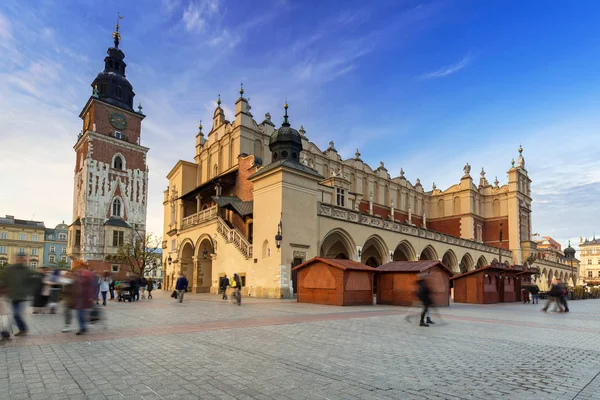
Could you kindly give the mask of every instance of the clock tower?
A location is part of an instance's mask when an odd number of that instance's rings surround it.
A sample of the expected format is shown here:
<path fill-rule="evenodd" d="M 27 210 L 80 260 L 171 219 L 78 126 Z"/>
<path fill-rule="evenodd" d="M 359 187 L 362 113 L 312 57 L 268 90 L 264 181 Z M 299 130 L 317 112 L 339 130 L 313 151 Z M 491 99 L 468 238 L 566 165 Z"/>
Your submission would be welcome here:
<path fill-rule="evenodd" d="M 114 46 L 108 49 L 104 62 L 104 69 L 92 82 L 92 94 L 80 113 L 83 128 L 74 147 L 76 158 L 74 173 L 73 221 L 69 228 L 68 254 L 74 260 L 85 261 L 95 272 L 111 271 L 122 279 L 127 275 L 119 266 L 111 263 L 110 256 L 118 252 L 119 247 L 143 238 L 146 228 L 148 173 L 146 162 L 147 147 L 141 146 L 141 123 L 145 117 L 140 103 L 137 111 L 133 110 L 134 91 L 125 74 L 126 65 L 124 61 L 125 55 L 119 47 L 120 37 L 118 19 L 114 36 Z"/>

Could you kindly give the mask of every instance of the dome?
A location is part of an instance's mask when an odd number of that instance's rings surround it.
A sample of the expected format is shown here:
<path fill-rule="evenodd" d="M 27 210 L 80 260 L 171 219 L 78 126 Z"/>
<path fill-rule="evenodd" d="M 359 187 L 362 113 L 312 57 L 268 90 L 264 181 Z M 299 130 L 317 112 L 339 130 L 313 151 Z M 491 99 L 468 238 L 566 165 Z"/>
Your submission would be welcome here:
<path fill-rule="evenodd" d="M 272 134 L 269 141 L 269 147 L 272 153 L 272 161 L 275 162 L 289 160 L 295 162 L 299 162 L 299 156 L 302 149 L 302 138 L 298 130 L 292 128 L 289 122 L 287 111 L 289 106 L 285 103 L 284 108 L 285 110 L 284 121 L 279 129 L 275 130 Z"/>
<path fill-rule="evenodd" d="M 569 242 L 569 246 L 566 248 L 564 250 L 565 257 L 570 258 L 574 258 L 576 251 L 575 249 L 570 246 L 570 240 Z"/>
<path fill-rule="evenodd" d="M 68 230 L 68 226 L 66 224 L 62 223 L 60 224 L 59 224 L 54 228 L 57 229 Z"/>
<path fill-rule="evenodd" d="M 293 128 L 288 124 L 284 123 L 279 129 L 275 130 L 271 136 L 269 141 L 269 145 L 270 145 L 276 142 L 292 142 L 297 143 L 301 145 L 302 141 L 301 136 L 297 130 Z"/>

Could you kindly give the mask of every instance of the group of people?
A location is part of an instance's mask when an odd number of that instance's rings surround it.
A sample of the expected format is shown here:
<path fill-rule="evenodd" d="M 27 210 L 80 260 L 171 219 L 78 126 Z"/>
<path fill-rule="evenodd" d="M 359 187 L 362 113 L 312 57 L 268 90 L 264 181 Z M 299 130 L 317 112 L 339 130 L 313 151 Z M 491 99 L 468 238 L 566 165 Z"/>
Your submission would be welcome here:
<path fill-rule="evenodd" d="M 65 328 L 62 332 L 67 332 L 71 330 L 70 326 L 72 317 L 72 310 L 76 311 L 79 327 L 78 335 L 84 334 L 87 330 L 87 313 L 93 307 L 94 291 L 97 280 L 92 272 L 81 268 L 75 272 L 58 270 L 50 271 L 43 269 L 39 272 L 31 270 L 27 265 L 27 257 L 23 254 L 18 254 L 16 263 L 5 268 L 0 283 L 0 295 L 4 295 L 11 304 L 14 320 L 18 330 L 13 336 L 22 336 L 28 334 L 28 327 L 23 317 L 23 311 L 26 303 L 33 296 L 33 313 L 37 314 L 45 312 L 56 313 L 58 300 L 62 297 L 64 305 Z M 2 338 L 10 337 L 10 332 L 5 327 L 2 332 Z"/>
<path fill-rule="evenodd" d="M 538 304 L 539 298 L 539 294 L 540 290 L 537 284 L 534 284 L 534 285 L 526 287 L 522 289 L 523 304 L 528 303 L 534 304 Z"/>
<path fill-rule="evenodd" d="M 127 300 L 133 301 L 131 302 L 139 301 L 141 295 L 141 299 L 145 299 L 146 297 L 145 293 L 148 292 L 147 298 L 152 300 L 152 292 L 154 289 L 155 282 L 150 278 L 140 277 L 133 277 L 127 281 L 120 282 L 116 282 L 115 285 L 118 286 L 121 293 L 126 292 L 129 294 Z M 114 299 L 114 286 L 112 291 L 111 289 L 111 300 Z M 160 281 L 157 286 L 157 288 L 160 289 Z M 121 300 L 125 300 L 127 299 L 122 298 Z M 103 293 L 103 299 L 105 296 Z"/>
<path fill-rule="evenodd" d="M 219 290 L 222 296 L 223 301 L 227 299 L 227 288 L 230 287 L 234 290 L 232 294 L 238 305 L 241 305 L 241 294 L 240 290 L 242 286 L 241 280 L 238 274 L 235 272 L 231 280 L 230 280 L 225 273 L 219 280 Z M 184 274 L 180 274 L 175 285 L 175 289 L 172 294 L 171 297 L 178 300 L 180 304 L 183 302 L 184 294 L 187 292 L 189 283 Z"/>
<path fill-rule="evenodd" d="M 79 329 L 76 335 L 81 335 L 87 332 L 87 324 L 89 320 L 99 319 L 101 314 L 98 308 L 89 313 L 94 307 L 94 303 L 99 306 L 101 297 L 102 305 L 106 306 L 109 293 L 111 300 L 115 300 L 115 291 L 122 285 L 129 285 L 132 289 L 132 301 L 144 299 L 146 291 L 149 299 L 152 299 L 152 292 L 155 286 L 153 280 L 142 277 L 133 278 L 126 282 L 119 282 L 114 280 L 107 270 L 100 276 L 89 270 L 81 268 L 74 271 L 42 268 L 38 271 L 32 270 L 27 266 L 27 257 L 23 254 L 18 254 L 16 259 L 16 263 L 5 267 L 0 282 L 0 300 L 5 296 L 10 303 L 12 310 L 13 318 L 18 330 L 14 335 L 21 336 L 28 334 L 28 327 L 23 317 L 25 305 L 31 298 L 34 314 L 48 313 L 53 314 L 57 312 L 59 300 L 63 303 L 65 327 L 62 332 L 71 332 L 72 311 L 76 312 Z M 10 337 L 9 329 L 2 327 L 2 338 Z M 0 318 L 2 315 L 2 302 L 0 301 Z"/>

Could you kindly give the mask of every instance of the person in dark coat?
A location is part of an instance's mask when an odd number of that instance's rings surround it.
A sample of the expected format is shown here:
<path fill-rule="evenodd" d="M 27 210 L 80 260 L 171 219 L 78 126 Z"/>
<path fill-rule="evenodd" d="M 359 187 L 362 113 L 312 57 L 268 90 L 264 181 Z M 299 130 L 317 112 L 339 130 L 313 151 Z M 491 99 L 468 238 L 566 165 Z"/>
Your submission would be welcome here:
<path fill-rule="evenodd" d="M 22 316 L 23 307 L 31 293 L 32 285 L 32 271 L 26 266 L 27 258 L 23 253 L 17 256 L 16 264 L 8 266 L 4 271 L 1 283 L 1 291 L 5 293 L 7 297 L 11 302 L 14 320 L 19 330 L 14 336 L 26 335 L 29 330 Z M 41 286 L 41 279 L 39 276 L 38 285 Z"/>
<path fill-rule="evenodd" d="M 111 279 L 109 284 L 110 300 L 114 300 L 114 296 L 116 283 L 113 279 Z"/>
<path fill-rule="evenodd" d="M 82 268 L 77 271 L 76 276 L 75 308 L 77 311 L 77 316 L 79 324 L 79 330 L 76 335 L 81 335 L 87 332 L 87 311 L 92 308 L 96 296 L 94 278 L 95 274 L 85 269 Z"/>
<path fill-rule="evenodd" d="M 154 283 L 152 279 L 150 277 L 147 281 L 147 287 L 148 295 L 148 299 L 152 299 L 152 291 L 154 288 Z"/>
<path fill-rule="evenodd" d="M 177 297 L 179 301 L 179 303 L 182 303 L 184 295 L 187 290 L 188 286 L 188 281 L 186 277 L 182 274 L 181 273 L 179 277 L 177 280 L 176 285 Z"/>
<path fill-rule="evenodd" d="M 422 310 L 420 320 L 420 326 L 428 327 L 429 325 L 434 323 L 430 318 L 428 314 L 429 308 L 432 304 L 431 295 L 431 291 L 426 280 L 427 274 L 420 274 L 417 278 L 417 288 L 418 286 L 417 295 L 418 299 L 422 302 Z M 425 322 L 425 317 L 427 318 Z"/>
<path fill-rule="evenodd" d="M 45 276 L 44 274 L 38 271 L 33 271 L 31 278 L 31 288 L 33 296 L 33 314 L 37 314 L 43 311 L 46 306 L 47 302 L 47 297 L 43 295 L 44 289 L 44 285 L 43 281 Z"/>
<path fill-rule="evenodd" d="M 223 300 L 227 300 L 227 288 L 229 285 L 229 279 L 226 274 L 221 278 L 220 283 L 220 288 L 222 292 L 222 298 Z"/>
<path fill-rule="evenodd" d="M 532 304 L 538 304 L 539 298 L 539 288 L 537 284 L 534 284 L 534 285 L 530 287 L 531 299 Z"/>
<path fill-rule="evenodd" d="M 548 294 L 548 299 L 546 304 L 542 310 L 543 312 L 547 312 L 548 309 L 551 304 L 555 304 L 559 311 L 560 312 L 565 312 L 561 304 L 560 299 L 563 295 L 563 288 L 559 285 L 557 280 L 554 280 L 550 290 Z"/>

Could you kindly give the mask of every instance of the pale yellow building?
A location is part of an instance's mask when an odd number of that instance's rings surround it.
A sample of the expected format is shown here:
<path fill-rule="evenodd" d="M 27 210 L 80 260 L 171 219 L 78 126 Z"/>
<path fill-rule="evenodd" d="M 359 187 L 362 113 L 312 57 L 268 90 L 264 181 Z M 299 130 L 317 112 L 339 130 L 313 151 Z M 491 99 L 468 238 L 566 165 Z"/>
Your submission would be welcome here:
<path fill-rule="evenodd" d="M 268 112 L 260 124 L 254 120 L 249 103 L 241 89 L 233 121 L 227 121 L 219 99 L 207 135 L 199 126 L 194 162 L 180 160 L 168 174 L 168 186 L 164 193 L 164 224 L 163 261 L 165 289 L 171 290 L 180 271 L 187 276 L 193 291 L 216 293 L 220 275 L 241 274 L 245 295 L 264 297 L 290 297 L 294 292 L 295 280 L 290 267 L 316 256 L 346 258 L 377 266 L 392 260 L 441 260 L 456 273 L 468 271 L 495 261 L 521 265 L 534 254 L 536 244 L 531 239 L 531 190 L 522 147 L 508 169 L 508 183 L 500 186 L 497 178 L 491 185 L 482 168 L 477 181 L 471 177 L 471 165 L 466 164 L 455 185 L 443 190 L 435 187 L 426 190 L 418 179 L 409 182 L 402 169 L 394 178 L 382 162 L 375 169 L 363 162 L 358 149 L 353 157 L 343 160 L 332 141 L 325 151 L 309 140 L 305 130 L 292 128 L 285 108 L 284 122 L 277 130 Z"/>
<path fill-rule="evenodd" d="M 13 216 L 7 214 L 4 218 L 0 218 L 0 265 L 5 265 L 15 263 L 17 254 L 22 253 L 27 256 L 29 265 L 33 270 L 42 266 L 45 234 L 45 227 L 43 222 L 17 219 Z"/>
<path fill-rule="evenodd" d="M 600 239 L 593 238 L 592 240 L 580 238 L 579 248 L 580 250 L 580 266 L 581 272 L 580 276 L 583 283 L 594 284 L 600 284 Z"/>

